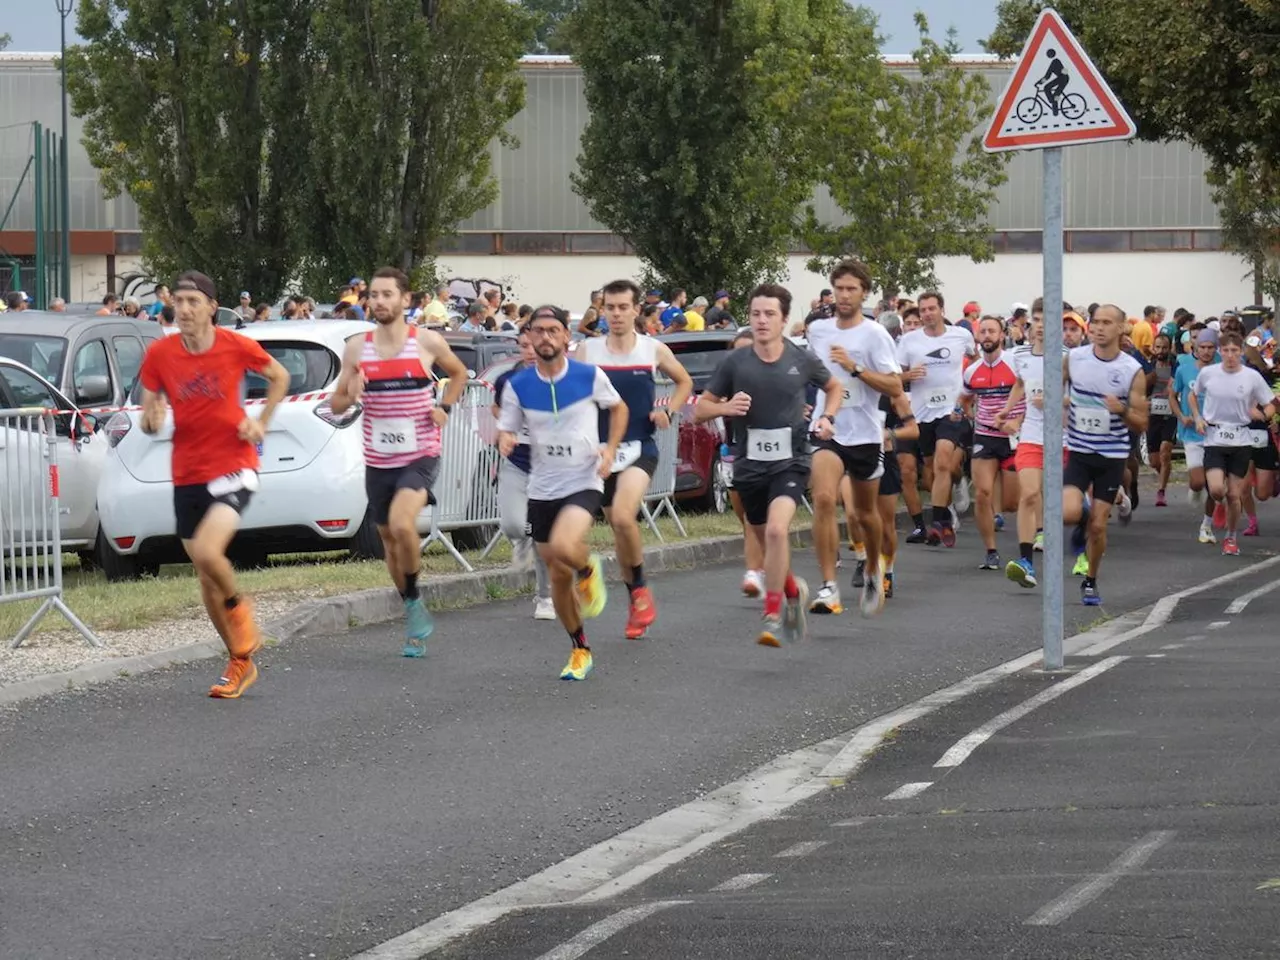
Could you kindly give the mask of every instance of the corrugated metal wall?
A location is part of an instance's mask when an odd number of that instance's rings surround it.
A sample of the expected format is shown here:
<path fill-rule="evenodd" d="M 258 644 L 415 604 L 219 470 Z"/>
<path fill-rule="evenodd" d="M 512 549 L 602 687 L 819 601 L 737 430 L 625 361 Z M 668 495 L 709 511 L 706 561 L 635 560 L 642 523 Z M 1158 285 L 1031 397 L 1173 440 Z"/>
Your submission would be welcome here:
<path fill-rule="evenodd" d="M 516 150 L 495 146 L 495 171 L 501 182 L 501 199 L 460 226 L 463 231 L 601 231 L 568 183 L 587 116 L 580 71 L 572 66 L 528 66 L 527 107 L 509 126 L 522 145 Z M 1142 229 L 1180 231 L 1216 228 L 1219 219 L 1203 179 L 1204 155 L 1182 144 L 1113 143 L 1072 149 L 1067 154 L 1066 227 L 1070 230 Z M 59 74 L 47 63 L 0 57 L 0 213 L 7 206 L 31 148 L 30 120 L 59 126 Z M 80 142 L 81 122 L 71 118 L 71 210 L 73 229 L 137 229 L 137 211 L 130 199 L 106 202 Z M 1017 154 L 1008 166 L 1009 181 L 1001 188 L 992 216 L 997 231 L 1039 230 L 1041 221 L 1040 159 L 1038 154 Z M 24 190 L 6 228 L 31 229 L 30 189 Z M 980 66 L 996 93 L 1001 89 L 1008 71 Z M 817 207 L 832 219 L 837 213 L 822 190 Z"/>

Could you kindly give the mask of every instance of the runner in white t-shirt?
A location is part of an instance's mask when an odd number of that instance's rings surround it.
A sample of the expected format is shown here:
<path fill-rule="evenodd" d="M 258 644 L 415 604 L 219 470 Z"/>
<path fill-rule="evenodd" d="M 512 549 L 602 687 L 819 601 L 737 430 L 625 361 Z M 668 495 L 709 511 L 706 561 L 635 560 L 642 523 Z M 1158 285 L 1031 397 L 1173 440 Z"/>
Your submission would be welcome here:
<path fill-rule="evenodd" d="M 1238 555 L 1237 532 L 1241 510 L 1241 501 L 1255 444 L 1271 442 L 1266 430 L 1260 439 L 1250 427 L 1250 421 L 1269 421 L 1276 413 L 1276 402 L 1272 391 L 1260 374 L 1243 364 L 1243 340 L 1237 333 L 1229 332 L 1220 337 L 1218 348 L 1223 363 L 1201 369 L 1192 386 L 1188 403 L 1198 431 L 1205 436 L 1204 464 L 1209 491 L 1214 500 L 1227 502 L 1227 530 L 1222 551 L 1224 555 Z"/>
<path fill-rule="evenodd" d="M 816 441 L 811 468 L 811 483 L 814 499 L 814 541 L 823 582 L 811 607 L 812 612 L 837 614 L 843 611 L 835 575 L 839 536 L 835 510 L 842 478 L 847 472 L 852 481 L 855 516 L 865 545 L 866 558 L 860 608 L 866 616 L 877 614 L 883 606 L 884 583 L 879 564 L 882 533 L 877 501 L 883 466 L 883 415 L 879 408 L 881 395 L 896 396 L 903 392 L 892 338 L 878 322 L 865 320 L 861 304 L 873 285 L 866 265 L 849 259 L 836 266 L 830 278 L 835 297 L 836 318 L 814 320 L 807 333 L 809 347 L 830 370 L 842 393 L 841 404 L 832 422 L 832 439 Z M 828 417 L 815 409 L 813 428 Z"/>
<path fill-rule="evenodd" d="M 927 543 L 955 547 L 955 533 L 950 511 L 953 484 L 962 477 L 964 452 L 972 428 L 957 404 L 962 390 L 965 358 L 977 356 L 977 347 L 972 334 L 962 327 L 947 325 L 943 315 L 944 302 L 941 293 L 927 292 L 918 299 L 922 329 L 903 336 L 898 345 L 897 358 L 903 370 L 902 379 L 909 387 L 913 412 L 920 426 L 918 446 L 924 460 L 926 485 L 930 485 L 933 521 L 927 532 Z M 919 542 L 914 535 L 907 542 Z"/>

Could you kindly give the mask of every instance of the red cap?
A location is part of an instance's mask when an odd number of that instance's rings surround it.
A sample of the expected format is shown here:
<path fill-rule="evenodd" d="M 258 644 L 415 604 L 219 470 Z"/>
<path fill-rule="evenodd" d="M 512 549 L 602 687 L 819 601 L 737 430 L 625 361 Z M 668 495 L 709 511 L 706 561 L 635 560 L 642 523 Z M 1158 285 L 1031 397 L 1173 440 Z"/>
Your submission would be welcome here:
<path fill-rule="evenodd" d="M 971 302 L 966 303 L 963 309 L 963 314 L 968 315 L 972 313 L 981 313 L 980 305 L 976 302 L 971 301 Z"/>

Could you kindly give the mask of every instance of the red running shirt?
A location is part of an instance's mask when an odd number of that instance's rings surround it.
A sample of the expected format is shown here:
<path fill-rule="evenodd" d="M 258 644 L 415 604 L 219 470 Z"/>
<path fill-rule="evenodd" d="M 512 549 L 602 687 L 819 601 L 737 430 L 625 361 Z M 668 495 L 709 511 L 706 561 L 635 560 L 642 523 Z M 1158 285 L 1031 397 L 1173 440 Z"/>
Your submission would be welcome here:
<path fill-rule="evenodd" d="M 221 476 L 247 468 L 256 470 L 260 464 L 255 445 L 238 439 L 238 427 L 246 415 L 240 401 L 242 382 L 247 371 L 263 371 L 273 360 L 257 341 L 217 326 L 212 349 L 200 354 L 189 353 L 178 335 L 159 338 L 147 350 L 140 371 L 141 383 L 150 391 L 165 394 L 173 411 L 172 472 L 174 486 L 205 484 Z"/>

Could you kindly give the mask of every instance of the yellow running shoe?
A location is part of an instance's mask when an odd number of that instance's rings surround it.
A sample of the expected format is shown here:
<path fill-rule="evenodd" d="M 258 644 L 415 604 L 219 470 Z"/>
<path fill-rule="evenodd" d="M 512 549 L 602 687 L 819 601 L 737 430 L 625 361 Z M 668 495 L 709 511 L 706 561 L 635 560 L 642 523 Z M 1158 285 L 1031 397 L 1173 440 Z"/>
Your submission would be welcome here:
<path fill-rule="evenodd" d="M 584 619 L 597 618 L 606 606 L 607 592 L 599 554 L 592 553 L 589 558 L 590 573 L 584 577 L 579 577 L 576 585 L 581 614 Z"/>
<path fill-rule="evenodd" d="M 1082 553 L 1077 556 L 1072 572 L 1073 576 L 1088 576 L 1089 565 L 1087 555 Z"/>
<path fill-rule="evenodd" d="M 593 659 L 590 649 L 575 647 L 572 651 L 568 662 L 560 675 L 560 680 L 581 681 L 585 680 L 593 668 Z"/>

